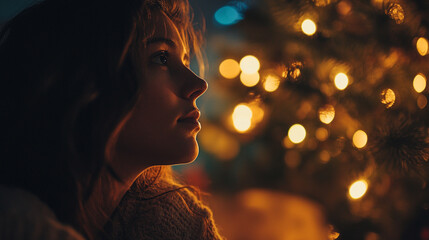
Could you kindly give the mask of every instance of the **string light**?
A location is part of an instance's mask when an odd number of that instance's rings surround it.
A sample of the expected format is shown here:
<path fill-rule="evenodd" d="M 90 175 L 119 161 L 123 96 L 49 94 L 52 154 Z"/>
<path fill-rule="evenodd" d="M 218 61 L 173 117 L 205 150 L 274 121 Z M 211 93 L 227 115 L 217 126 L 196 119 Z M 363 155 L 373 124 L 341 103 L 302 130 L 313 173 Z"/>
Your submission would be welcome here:
<path fill-rule="evenodd" d="M 295 143 L 296 144 L 300 143 L 305 139 L 306 135 L 306 131 L 304 127 L 302 125 L 298 124 L 295 124 L 291 126 L 288 132 L 288 136 L 291 142 Z"/>
<path fill-rule="evenodd" d="M 301 27 L 302 30 L 306 35 L 310 36 L 316 33 L 317 27 L 315 23 L 310 19 L 306 19 L 302 22 Z"/>
<path fill-rule="evenodd" d="M 252 87 L 259 83 L 259 79 L 260 81 L 260 76 L 258 72 L 252 74 L 248 74 L 243 72 L 240 75 L 240 80 L 242 83 L 244 85 L 248 87 Z"/>
<path fill-rule="evenodd" d="M 419 93 L 423 92 L 426 87 L 426 76 L 421 73 L 420 73 L 416 75 L 413 81 L 413 85 L 414 89 L 417 93 Z"/>
<path fill-rule="evenodd" d="M 353 136 L 353 143 L 356 148 L 364 148 L 367 143 L 368 138 L 366 133 L 364 131 L 360 130 L 359 130 L 355 132 Z"/>
<path fill-rule="evenodd" d="M 352 184 L 351 185 L 349 189 L 349 194 L 352 199 L 358 199 L 362 198 L 365 194 L 368 188 L 368 183 L 364 180 L 359 180 L 357 181 L 356 181 Z"/>
<path fill-rule="evenodd" d="M 251 122 L 252 116 L 253 114 L 251 109 L 245 104 L 240 104 L 235 107 L 235 108 L 232 115 L 233 124 L 235 128 L 238 132 L 243 133 L 247 131 L 251 126 Z"/>
<path fill-rule="evenodd" d="M 421 37 L 417 40 L 416 45 L 416 47 L 418 52 L 421 56 L 425 56 L 428 52 L 429 47 L 428 40 L 426 38 L 422 37 Z"/>
<path fill-rule="evenodd" d="M 252 74 L 257 73 L 260 67 L 260 63 L 258 59 L 254 56 L 250 55 L 246 55 L 248 56 L 243 57 L 240 62 L 240 67 L 243 73 L 250 74 Z"/>
<path fill-rule="evenodd" d="M 335 110 L 333 106 L 328 104 L 319 109 L 319 118 L 322 123 L 328 124 L 332 122 L 335 116 Z"/>
<path fill-rule="evenodd" d="M 334 81 L 336 88 L 340 90 L 345 90 L 343 89 L 347 88 L 349 81 L 348 76 L 344 73 L 340 72 L 335 76 Z"/>
<path fill-rule="evenodd" d="M 278 89 L 278 88 L 280 84 L 280 78 L 278 76 L 270 74 L 266 77 L 263 85 L 264 89 L 268 92 L 273 92 Z"/>
<path fill-rule="evenodd" d="M 225 59 L 219 66 L 219 71 L 222 76 L 228 79 L 232 79 L 236 77 L 240 74 L 240 67 L 238 62 L 233 59 Z"/>
<path fill-rule="evenodd" d="M 393 106 L 395 102 L 396 98 L 394 91 L 391 89 L 384 89 L 381 93 L 381 103 L 386 105 L 386 108 L 389 108 Z"/>

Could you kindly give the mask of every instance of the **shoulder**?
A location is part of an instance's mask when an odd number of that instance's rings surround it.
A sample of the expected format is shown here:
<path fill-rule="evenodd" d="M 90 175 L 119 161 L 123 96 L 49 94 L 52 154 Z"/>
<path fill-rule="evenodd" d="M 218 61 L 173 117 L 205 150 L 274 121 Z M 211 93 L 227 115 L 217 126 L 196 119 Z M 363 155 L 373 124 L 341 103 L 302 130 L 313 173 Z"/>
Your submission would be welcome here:
<path fill-rule="evenodd" d="M 47 205 L 40 201 L 37 197 L 30 193 L 19 189 L 6 187 L 0 185 L 0 239 L 8 239 L 12 240 L 17 239 L 26 239 L 30 240 L 43 239 L 52 240 L 56 239 L 77 240 L 82 240 L 85 239 L 71 227 L 60 223 L 56 218 L 54 213 Z"/>
<path fill-rule="evenodd" d="M 146 239 L 222 239 L 218 233 L 214 223 L 211 210 L 199 199 L 191 188 L 175 184 L 170 184 L 162 183 L 156 191 L 154 189 L 147 191 L 139 192 L 137 188 L 127 194 L 120 205 L 117 217 L 121 218 L 122 226 L 120 226 L 119 232 L 126 232 L 132 236 L 121 237 L 125 239 L 134 239 L 138 237 Z"/>

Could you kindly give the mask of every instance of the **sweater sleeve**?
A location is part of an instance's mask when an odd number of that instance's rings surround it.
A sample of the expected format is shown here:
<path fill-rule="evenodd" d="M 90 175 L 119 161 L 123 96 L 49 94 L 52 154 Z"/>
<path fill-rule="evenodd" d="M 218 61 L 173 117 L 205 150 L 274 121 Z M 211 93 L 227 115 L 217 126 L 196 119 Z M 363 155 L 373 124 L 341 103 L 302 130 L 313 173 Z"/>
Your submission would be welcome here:
<path fill-rule="evenodd" d="M 85 239 L 71 227 L 63 224 L 58 221 L 50 208 L 43 203 L 35 196 L 27 192 L 17 189 L 8 188 L 0 186 L 0 239 L 17 240 L 58 240 L 62 239 L 67 240 L 81 240 Z"/>

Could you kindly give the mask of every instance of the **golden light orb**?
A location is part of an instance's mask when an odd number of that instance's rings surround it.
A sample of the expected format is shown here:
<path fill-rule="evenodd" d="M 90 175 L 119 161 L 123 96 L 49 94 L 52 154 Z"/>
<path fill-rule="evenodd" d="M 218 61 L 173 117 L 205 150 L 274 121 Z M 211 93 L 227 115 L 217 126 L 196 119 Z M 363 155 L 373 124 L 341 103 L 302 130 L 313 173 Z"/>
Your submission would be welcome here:
<path fill-rule="evenodd" d="M 238 104 L 234 109 L 232 116 L 233 123 L 234 127 L 237 131 L 237 132 L 242 133 L 246 132 L 251 126 L 252 115 L 253 115 L 252 111 L 248 105 L 244 104 Z"/>
<path fill-rule="evenodd" d="M 340 72 L 335 76 L 334 81 L 336 88 L 340 90 L 344 90 L 348 86 L 349 82 L 348 76 L 344 73 Z"/>
<path fill-rule="evenodd" d="M 355 132 L 353 136 L 353 143 L 356 148 L 363 148 L 367 144 L 368 138 L 367 134 L 362 130 L 359 130 Z"/>
<path fill-rule="evenodd" d="M 428 40 L 426 38 L 422 37 L 421 37 L 417 40 L 416 45 L 416 47 L 418 52 L 421 56 L 425 56 L 428 52 L 429 47 Z"/>
<path fill-rule="evenodd" d="M 304 127 L 302 125 L 298 124 L 295 124 L 291 126 L 288 132 L 288 136 L 291 142 L 295 143 L 296 144 L 300 143 L 305 139 L 306 135 L 306 131 Z"/>
<path fill-rule="evenodd" d="M 426 86 L 426 76 L 421 73 L 420 73 L 416 75 L 413 81 L 413 86 L 416 92 L 419 93 L 423 92 L 425 90 Z"/>
<path fill-rule="evenodd" d="M 405 18 L 405 12 L 401 5 L 397 3 L 390 3 L 386 10 L 385 9 L 386 14 L 390 16 L 390 18 L 394 20 L 396 22 L 394 23 L 400 24 L 404 22 Z"/>
<path fill-rule="evenodd" d="M 246 55 L 248 56 L 243 57 L 240 62 L 240 67 L 243 73 L 249 74 L 253 74 L 259 71 L 260 66 L 260 62 L 259 61 L 256 57 L 251 55 Z"/>
<path fill-rule="evenodd" d="M 381 103 L 386 105 L 386 108 L 389 108 L 393 106 L 395 102 L 396 98 L 396 96 L 393 90 L 391 89 L 384 89 L 381 93 Z"/>
<path fill-rule="evenodd" d="M 278 89 L 278 88 L 280 84 L 280 78 L 278 76 L 270 74 L 266 77 L 263 85 L 264 89 L 268 92 L 273 92 Z"/>
<path fill-rule="evenodd" d="M 322 127 L 320 128 L 318 128 L 315 133 L 316 138 L 320 141 L 325 141 L 329 137 L 329 133 L 327 129 Z"/>
<path fill-rule="evenodd" d="M 364 180 L 357 180 L 359 181 L 355 181 L 349 188 L 349 194 L 352 199 L 358 199 L 364 196 L 368 188 L 368 183 Z"/>
<path fill-rule="evenodd" d="M 333 106 L 329 104 L 328 104 L 324 106 L 320 108 L 319 108 L 318 112 L 319 114 L 319 118 L 322 123 L 327 124 L 331 123 L 333 120 L 335 116 L 335 110 Z"/>
<path fill-rule="evenodd" d="M 240 80 L 244 86 L 248 87 L 252 87 L 259 83 L 259 79 L 260 81 L 260 76 L 258 72 L 252 74 L 248 74 L 243 72 L 240 75 Z"/>
<path fill-rule="evenodd" d="M 307 35 L 310 36 L 314 34 L 315 34 L 316 30 L 317 30 L 317 26 L 316 26 L 315 22 L 310 19 L 306 19 L 302 22 L 301 27 L 302 31 Z"/>
<path fill-rule="evenodd" d="M 223 61 L 222 62 L 219 66 L 219 71 L 221 75 L 225 78 L 230 79 L 232 79 L 236 77 L 240 74 L 240 66 L 238 62 L 233 59 L 227 59 Z"/>

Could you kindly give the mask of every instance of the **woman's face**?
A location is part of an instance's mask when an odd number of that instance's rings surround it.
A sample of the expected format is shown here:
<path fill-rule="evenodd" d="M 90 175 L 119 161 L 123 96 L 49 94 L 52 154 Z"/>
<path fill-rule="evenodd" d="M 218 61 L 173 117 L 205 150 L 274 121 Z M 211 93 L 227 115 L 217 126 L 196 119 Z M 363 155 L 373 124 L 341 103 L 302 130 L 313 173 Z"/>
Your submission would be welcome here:
<path fill-rule="evenodd" d="M 137 174 L 149 166 L 186 163 L 194 160 L 198 154 L 198 148 L 196 136 L 200 130 L 201 126 L 198 120 L 200 113 L 196 105 L 196 99 L 206 91 L 207 83 L 192 72 L 189 68 L 189 54 L 183 40 L 172 22 L 164 14 L 157 14 L 155 18 L 156 30 L 154 36 L 146 41 L 145 63 L 143 67 L 144 79 L 142 91 L 134 110 L 119 134 L 112 165 L 120 176 L 127 177 Z"/>

